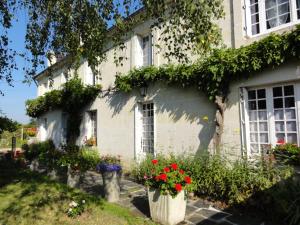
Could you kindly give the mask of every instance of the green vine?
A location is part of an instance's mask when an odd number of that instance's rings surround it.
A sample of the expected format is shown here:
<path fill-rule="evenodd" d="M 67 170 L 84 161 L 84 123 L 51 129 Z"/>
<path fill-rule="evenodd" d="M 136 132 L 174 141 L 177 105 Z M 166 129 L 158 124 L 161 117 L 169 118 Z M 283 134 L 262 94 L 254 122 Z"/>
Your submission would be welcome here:
<path fill-rule="evenodd" d="M 36 118 L 51 110 L 60 109 L 68 115 L 67 136 L 67 141 L 70 143 L 75 143 L 80 131 L 79 128 L 82 120 L 81 111 L 84 107 L 95 99 L 101 90 L 101 86 L 84 86 L 79 78 L 75 77 L 64 84 L 61 90 L 53 90 L 44 94 L 44 95 L 34 99 L 26 101 L 26 105 L 27 115 Z"/>
<path fill-rule="evenodd" d="M 290 59 L 300 57 L 300 25 L 295 30 L 281 35 L 277 34 L 271 34 L 267 37 L 251 44 L 247 46 L 243 46 L 239 48 L 216 49 L 210 56 L 192 65 L 167 65 L 157 68 L 153 66 L 131 70 L 128 74 L 116 77 L 115 84 L 117 90 L 128 92 L 135 88 L 146 86 L 152 83 L 160 81 L 169 85 L 178 85 L 182 87 L 193 86 L 197 86 L 198 89 L 206 94 L 210 100 L 214 101 L 217 96 L 227 97 L 229 89 L 229 85 L 232 81 L 249 78 L 258 72 L 270 67 L 278 66 Z"/>

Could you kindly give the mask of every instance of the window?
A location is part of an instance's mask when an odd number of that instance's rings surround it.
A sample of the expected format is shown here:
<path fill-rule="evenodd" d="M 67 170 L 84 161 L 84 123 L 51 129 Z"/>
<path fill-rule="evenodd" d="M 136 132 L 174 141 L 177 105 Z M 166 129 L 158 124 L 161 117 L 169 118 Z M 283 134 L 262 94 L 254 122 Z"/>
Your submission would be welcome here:
<path fill-rule="evenodd" d="M 268 123 L 267 115 L 266 90 L 264 89 L 260 89 L 256 90 L 252 90 L 248 92 L 248 102 L 249 116 L 250 138 L 250 147 L 251 153 L 258 153 L 262 151 L 269 142 L 269 138 Z"/>
<path fill-rule="evenodd" d="M 143 153 L 147 153 L 154 154 L 154 104 L 152 103 L 146 103 L 142 104 L 142 149 Z"/>
<path fill-rule="evenodd" d="M 246 6 L 246 11 L 248 16 L 247 19 L 247 31 L 252 35 L 254 35 L 267 32 L 267 31 L 277 27 L 281 27 L 286 24 L 296 23 L 300 17 L 300 0 L 247 0 L 248 6 Z"/>
<path fill-rule="evenodd" d="M 142 38 L 142 46 L 143 62 L 143 66 L 153 65 L 152 64 L 152 40 L 151 35 L 149 35 Z"/>
<path fill-rule="evenodd" d="M 96 111 L 91 111 L 89 112 L 90 118 L 90 123 L 91 127 L 90 125 L 91 131 L 90 129 L 91 133 L 90 133 L 91 138 L 94 138 L 96 143 L 97 143 L 97 111 L 95 110 Z"/>
<path fill-rule="evenodd" d="M 247 135 L 246 139 L 248 151 L 251 154 L 257 154 L 262 153 L 269 148 L 270 144 L 274 146 L 277 144 L 288 143 L 299 144 L 297 112 L 295 90 L 295 85 L 284 85 L 282 86 L 277 86 L 255 89 L 251 89 L 247 91 L 247 98 L 245 106 L 247 111 L 246 116 L 247 117 L 246 121 L 247 125 L 245 127 Z"/>

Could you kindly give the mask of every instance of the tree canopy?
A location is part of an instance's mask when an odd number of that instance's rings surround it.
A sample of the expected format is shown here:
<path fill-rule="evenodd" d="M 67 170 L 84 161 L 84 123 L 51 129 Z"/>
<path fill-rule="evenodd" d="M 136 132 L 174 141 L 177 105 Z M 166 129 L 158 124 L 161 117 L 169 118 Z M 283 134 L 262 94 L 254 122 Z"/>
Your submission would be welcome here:
<path fill-rule="evenodd" d="M 8 118 L 4 116 L 0 116 L 0 134 L 4 131 L 14 132 L 15 131 L 20 127 L 20 124 L 19 123 Z"/>
<path fill-rule="evenodd" d="M 9 42 L 6 31 L 12 26 L 14 12 L 21 9 L 28 13 L 28 22 L 25 40 L 27 49 L 30 54 L 26 58 L 30 63 L 26 71 L 27 79 L 36 74 L 38 66 L 45 63 L 45 57 L 51 58 L 50 52 L 70 57 L 74 68 L 82 58 L 87 59 L 90 66 L 95 69 L 105 58 L 105 51 L 108 41 L 122 49 L 124 48 L 124 37 L 132 32 L 132 28 L 143 21 L 150 19 L 152 23 L 152 29 L 161 29 L 162 33 L 160 38 L 163 44 L 166 58 L 175 58 L 182 62 L 187 62 L 186 50 L 192 50 L 201 55 L 209 53 L 212 48 L 219 45 L 221 38 L 220 31 L 215 22 L 224 16 L 222 0 L 106 0 L 1 0 L 0 5 L 0 25 L 2 29 L 0 40 L 0 80 L 5 79 L 11 83 L 11 69 L 15 69 L 14 59 L 16 52 L 9 48 Z M 119 62 L 121 58 L 116 55 L 115 62 Z"/>

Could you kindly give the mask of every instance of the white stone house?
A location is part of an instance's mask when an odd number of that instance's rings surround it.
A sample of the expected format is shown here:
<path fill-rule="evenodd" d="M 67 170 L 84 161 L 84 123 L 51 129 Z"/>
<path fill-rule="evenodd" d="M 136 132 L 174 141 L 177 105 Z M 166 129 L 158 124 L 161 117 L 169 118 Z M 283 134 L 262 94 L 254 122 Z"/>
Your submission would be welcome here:
<path fill-rule="evenodd" d="M 131 93 L 113 92 L 107 95 L 100 96 L 90 105 L 85 110 L 78 144 L 83 144 L 85 139 L 96 136 L 97 146 L 101 154 L 117 154 L 127 161 L 142 157 L 147 153 L 170 152 L 181 153 L 186 151 L 197 152 L 210 149 L 215 129 L 214 121 L 216 106 L 194 88 L 188 88 L 184 89 L 166 86 L 160 82 L 149 86 L 146 90 L 135 90 Z M 239 157 L 245 154 L 249 156 L 260 154 L 262 147 L 266 144 L 275 145 L 280 138 L 288 142 L 299 144 L 300 114 L 300 62 L 295 60 L 287 63 L 275 69 L 267 69 L 247 80 L 242 80 L 231 84 L 225 115 L 223 140 L 222 145 L 226 154 Z M 266 36 L 272 32 L 281 32 L 291 30 L 296 24 L 300 23 L 300 0 L 224 0 L 226 18 L 217 22 L 222 30 L 223 42 L 229 47 L 237 48 L 243 45 L 249 44 Z M 151 31 L 149 21 L 135 27 L 133 34 L 125 41 L 126 49 L 118 53 L 126 58 L 123 66 L 116 66 L 113 61 L 113 49 L 107 50 L 107 60 L 100 65 L 102 80 L 97 80 L 85 61 L 80 67 L 78 73 L 85 84 L 95 84 L 99 82 L 105 90 L 114 85 L 115 76 L 117 72 L 124 74 L 135 67 L 151 65 L 159 66 L 168 63 L 164 57 L 163 52 L 154 47 L 159 40 L 159 31 Z M 65 141 L 66 122 L 65 115 L 59 110 L 46 113 L 38 118 L 39 124 L 38 140 L 53 139 L 57 146 Z M 36 76 L 39 96 L 50 90 L 59 88 L 67 79 L 64 69 L 64 60 L 52 65 L 53 77 L 53 86 L 49 85 L 49 78 L 46 74 L 47 69 Z"/>

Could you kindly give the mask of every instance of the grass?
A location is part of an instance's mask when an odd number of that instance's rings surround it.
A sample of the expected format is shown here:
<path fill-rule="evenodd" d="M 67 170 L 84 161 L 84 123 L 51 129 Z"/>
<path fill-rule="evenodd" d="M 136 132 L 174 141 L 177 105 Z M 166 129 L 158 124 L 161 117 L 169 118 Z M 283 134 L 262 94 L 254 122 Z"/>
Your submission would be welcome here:
<path fill-rule="evenodd" d="M 16 163 L 0 160 L 0 225 L 32 225 L 30 224 L 38 225 L 57 224 L 64 225 L 78 224 L 82 225 L 86 224 L 91 225 L 106 225 L 145 224 L 154 224 L 149 221 L 133 216 L 128 209 L 122 207 L 115 204 L 108 203 L 102 199 L 82 192 L 76 189 L 72 189 L 63 184 L 58 183 L 50 180 L 46 177 L 20 168 Z M 66 213 L 69 203 L 73 200 L 78 201 L 84 199 L 86 202 L 86 208 L 84 213 L 80 216 L 73 219 L 68 217 Z"/>

